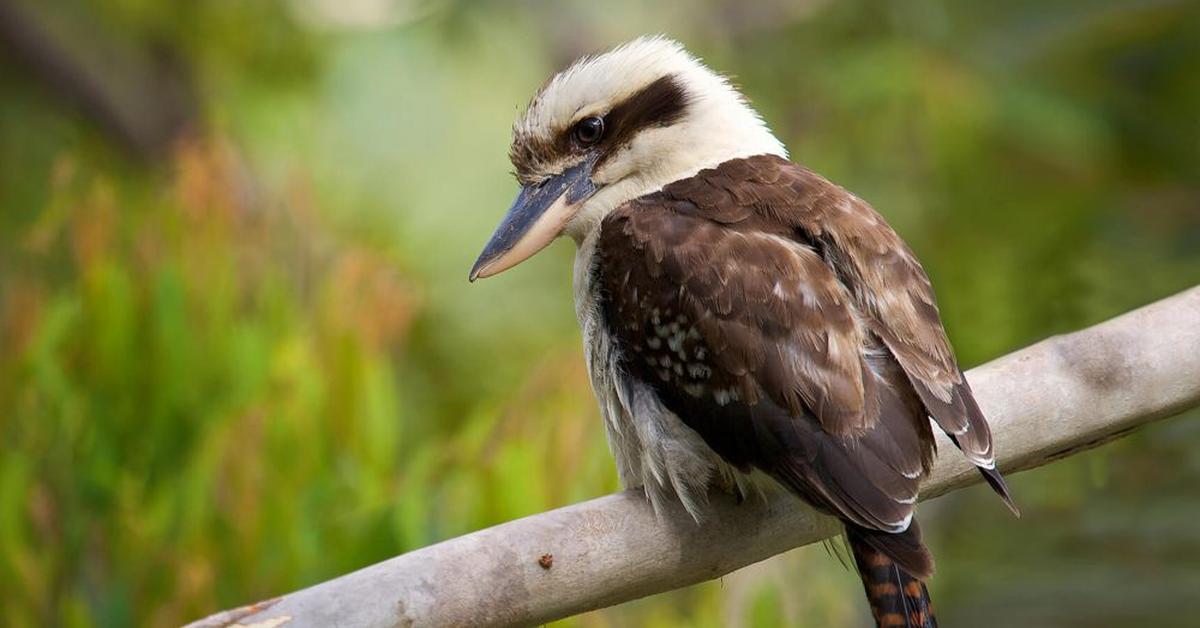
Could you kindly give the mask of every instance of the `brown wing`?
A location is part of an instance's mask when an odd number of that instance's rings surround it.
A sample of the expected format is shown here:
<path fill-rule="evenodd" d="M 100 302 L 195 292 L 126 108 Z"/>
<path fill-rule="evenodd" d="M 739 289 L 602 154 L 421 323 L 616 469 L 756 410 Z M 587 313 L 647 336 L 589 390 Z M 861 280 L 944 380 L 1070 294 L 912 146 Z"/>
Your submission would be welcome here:
<path fill-rule="evenodd" d="M 743 468 L 754 466 L 771 473 L 813 503 L 867 528 L 897 532 L 908 526 L 921 472 L 929 465 L 932 441 L 924 414 L 900 372 L 881 345 L 872 342 L 850 293 L 813 248 L 758 227 L 751 221 L 718 222 L 696 214 L 697 204 L 679 195 L 668 202 L 653 196 L 614 211 L 602 223 L 596 271 L 606 323 L 624 356 L 626 370 L 654 388 L 663 402 L 729 462 Z"/>
<path fill-rule="evenodd" d="M 994 466 L 991 432 L 955 359 L 941 322 L 930 281 L 912 252 L 877 212 L 862 200 L 811 171 L 771 155 L 727 162 L 689 185 L 668 186 L 662 196 L 672 199 L 682 194 L 694 200 L 695 212 L 727 222 L 751 223 L 772 228 L 790 227 L 793 236 L 812 245 L 847 290 L 864 326 L 887 347 L 901 367 L 932 418 L 949 434 L 971 462 L 987 470 Z"/>
<path fill-rule="evenodd" d="M 615 314 L 627 330 L 640 334 L 645 324 L 667 347 L 652 354 L 662 362 L 654 369 L 664 378 L 685 367 L 680 355 L 695 361 L 696 351 L 705 354 L 700 362 L 687 363 L 695 367 L 714 366 L 716 371 L 705 379 L 717 394 L 753 405 L 764 395 L 796 416 L 809 412 L 830 433 L 846 434 L 863 431 L 878 412 L 867 405 L 868 391 L 873 382 L 863 376 L 865 366 L 859 351 L 864 341 L 861 323 L 851 314 L 847 291 L 812 250 L 773 235 L 739 229 L 668 211 L 637 209 L 614 219 L 605 239 L 606 252 L 621 247 L 642 258 L 646 282 L 618 287 L 640 292 L 640 298 L 614 300 Z M 654 289 L 679 292 L 660 300 Z"/>

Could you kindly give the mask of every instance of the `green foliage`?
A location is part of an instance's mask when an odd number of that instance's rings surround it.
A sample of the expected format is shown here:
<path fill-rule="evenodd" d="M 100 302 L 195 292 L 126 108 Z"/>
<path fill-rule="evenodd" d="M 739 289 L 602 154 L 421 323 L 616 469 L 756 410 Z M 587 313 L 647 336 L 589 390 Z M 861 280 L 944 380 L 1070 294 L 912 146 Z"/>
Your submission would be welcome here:
<path fill-rule="evenodd" d="M 646 32 L 669 31 L 740 83 L 797 158 L 870 200 L 914 246 L 935 281 L 948 329 L 966 366 L 1049 335 L 1088 325 L 1200 282 L 1200 13 L 1189 3 L 1082 2 L 982 5 L 939 2 L 735 5 L 700 2 L 700 10 L 572 3 L 555 6 L 401 2 L 381 21 L 332 21 L 317 2 L 185 3 L 111 0 L 63 5 L 73 23 L 136 42 L 168 43 L 193 71 L 204 123 L 159 164 L 130 162 L 99 130 L 30 79 L 14 60 L 0 68 L 0 419 L 0 625 L 168 625 L 307 585 L 443 538 L 616 490 L 617 483 L 582 365 L 569 294 L 569 245 L 558 245 L 509 275 L 468 286 L 466 270 L 513 192 L 505 156 L 511 118 L 549 71 L 571 56 Z M 1173 625 L 1198 583 L 1188 567 L 1200 558 L 1199 429 L 1181 419 L 1105 448 L 1013 479 L 1026 518 L 1014 522 L 981 490 L 941 499 L 921 511 L 940 569 L 932 591 L 947 624 Z M 851 625 L 863 622 L 857 579 L 821 550 L 808 549 L 719 581 L 564 621 L 563 625 Z"/>

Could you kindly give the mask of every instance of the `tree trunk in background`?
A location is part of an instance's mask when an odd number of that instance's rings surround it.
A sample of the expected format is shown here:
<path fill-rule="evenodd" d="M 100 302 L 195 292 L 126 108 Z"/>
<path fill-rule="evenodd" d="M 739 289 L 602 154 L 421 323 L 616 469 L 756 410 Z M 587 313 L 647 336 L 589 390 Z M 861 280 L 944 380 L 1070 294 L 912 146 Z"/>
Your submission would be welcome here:
<path fill-rule="evenodd" d="M 45 87 L 49 93 L 110 136 L 119 146 L 139 159 L 150 160 L 167 154 L 177 139 L 195 123 L 198 109 L 190 74 L 181 58 L 167 42 L 141 46 L 101 38 L 99 28 L 84 29 L 69 21 L 64 12 L 55 12 L 52 7 L 18 0 L 0 0 L 0 62 L 4 60 Z"/>

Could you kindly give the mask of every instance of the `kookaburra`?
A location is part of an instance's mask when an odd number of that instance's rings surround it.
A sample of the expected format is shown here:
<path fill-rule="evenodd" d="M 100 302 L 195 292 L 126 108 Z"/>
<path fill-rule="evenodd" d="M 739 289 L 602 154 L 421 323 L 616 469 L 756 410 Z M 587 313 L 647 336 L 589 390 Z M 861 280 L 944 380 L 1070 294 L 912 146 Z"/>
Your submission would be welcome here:
<path fill-rule="evenodd" d="M 926 274 L 908 247 L 868 203 L 788 158 L 786 150 L 734 86 L 669 39 L 642 38 L 599 55 L 579 60 L 544 84 L 514 126 L 510 157 L 522 189 L 471 271 L 471 279 L 496 275 L 533 255 L 563 234 L 579 245 L 574 267 L 575 300 L 589 371 L 623 484 L 642 487 L 656 508 L 674 495 L 699 522 L 712 483 L 740 490 L 745 474 L 760 471 L 818 509 L 842 519 L 875 619 L 880 626 L 935 626 L 924 582 L 934 569 L 913 514 L 919 483 L 935 455 L 931 417 L 1012 508 L 1008 490 L 994 463 L 990 429 L 952 352 Z"/>

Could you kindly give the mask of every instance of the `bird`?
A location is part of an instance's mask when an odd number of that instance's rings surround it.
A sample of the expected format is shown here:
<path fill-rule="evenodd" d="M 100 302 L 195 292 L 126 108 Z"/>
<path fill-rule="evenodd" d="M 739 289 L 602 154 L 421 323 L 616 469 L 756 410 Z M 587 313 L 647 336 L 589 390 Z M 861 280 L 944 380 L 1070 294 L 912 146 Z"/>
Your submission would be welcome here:
<path fill-rule="evenodd" d="M 509 270 L 563 236 L 575 240 L 574 297 L 589 375 L 623 485 L 642 489 L 657 512 L 674 498 L 700 523 L 713 486 L 744 496 L 761 476 L 841 522 L 877 626 L 937 626 L 926 584 L 935 566 L 913 513 L 921 479 L 928 474 L 935 454 L 934 427 L 942 430 L 1015 514 L 1020 514 L 996 465 L 991 431 L 948 341 L 930 281 L 914 253 L 870 204 L 788 157 L 788 152 L 739 89 L 671 38 L 645 36 L 573 63 L 547 80 L 515 121 L 509 154 L 520 191 L 469 273 L 471 282 Z"/>

